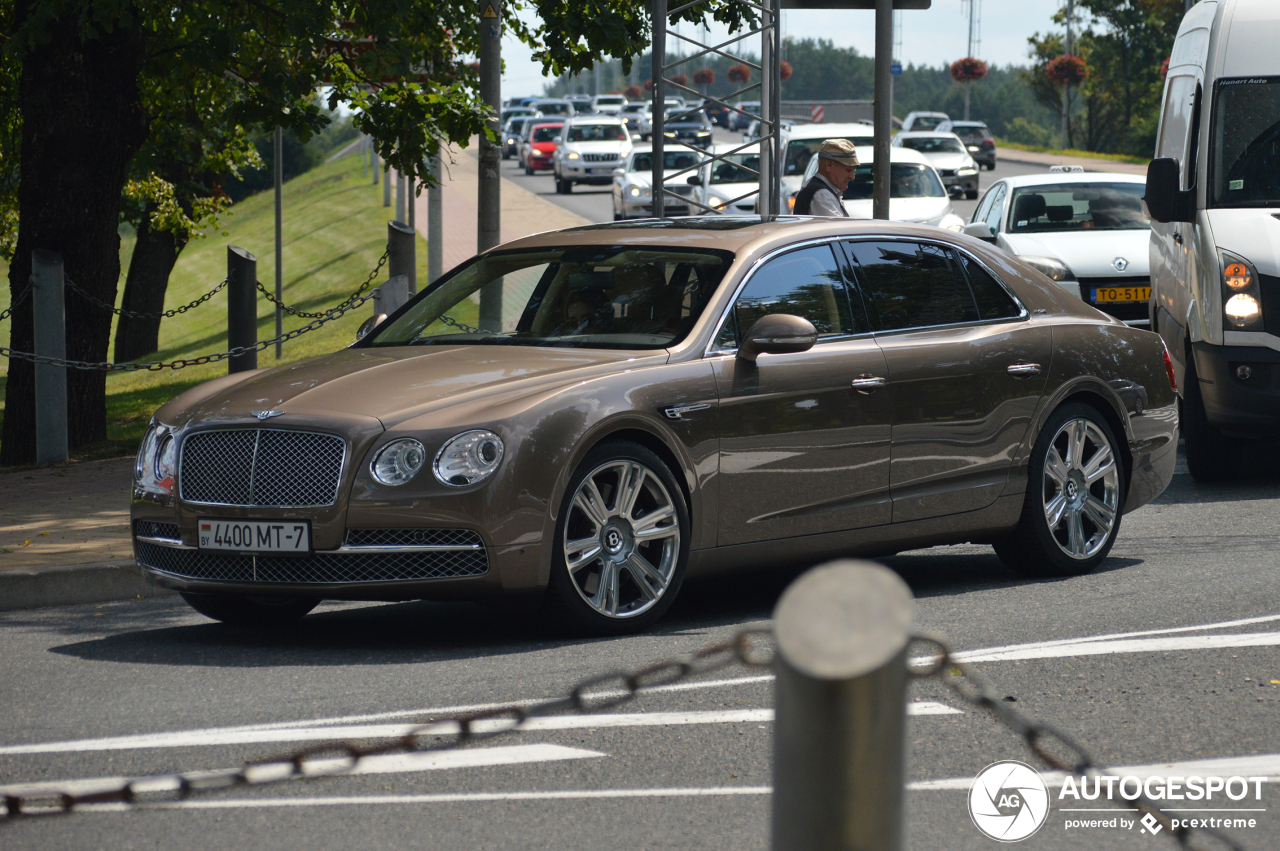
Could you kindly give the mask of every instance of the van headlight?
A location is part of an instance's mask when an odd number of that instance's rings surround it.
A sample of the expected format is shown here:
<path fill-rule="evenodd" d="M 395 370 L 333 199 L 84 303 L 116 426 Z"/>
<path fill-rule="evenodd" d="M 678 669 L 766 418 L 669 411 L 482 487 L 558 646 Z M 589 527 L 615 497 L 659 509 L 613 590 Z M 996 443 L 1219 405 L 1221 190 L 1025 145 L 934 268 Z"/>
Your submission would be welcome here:
<path fill-rule="evenodd" d="M 1261 297 L 1256 270 L 1247 260 L 1231 252 L 1220 250 L 1219 255 L 1222 278 L 1223 310 L 1227 328 L 1231 330 L 1264 331 L 1262 312 Z"/>
<path fill-rule="evenodd" d="M 502 439 L 496 434 L 487 430 L 473 430 L 459 434 L 447 441 L 435 457 L 433 468 L 436 478 L 443 484 L 459 487 L 474 484 L 490 476 L 500 466 L 505 450 Z"/>
<path fill-rule="evenodd" d="M 1074 281 L 1075 277 L 1071 270 L 1063 263 L 1057 259 L 1043 256 L 1020 255 L 1019 259 L 1041 272 L 1056 282 Z"/>
<path fill-rule="evenodd" d="M 390 442 L 378 452 L 370 466 L 371 473 L 376 480 L 384 485 L 395 486 L 401 485 L 409 481 L 419 472 L 425 461 L 426 452 L 422 443 L 412 438 L 402 438 Z"/>

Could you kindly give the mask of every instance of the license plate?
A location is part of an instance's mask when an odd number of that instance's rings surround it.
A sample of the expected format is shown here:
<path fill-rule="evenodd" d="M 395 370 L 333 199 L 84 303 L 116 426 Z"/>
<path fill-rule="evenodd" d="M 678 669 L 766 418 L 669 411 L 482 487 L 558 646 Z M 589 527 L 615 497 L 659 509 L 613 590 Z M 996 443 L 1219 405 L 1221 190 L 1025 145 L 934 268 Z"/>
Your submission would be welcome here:
<path fill-rule="evenodd" d="M 263 521 L 216 519 L 200 519 L 198 523 L 198 545 L 200 549 L 245 552 L 287 554 L 306 554 L 310 552 L 310 535 L 309 523 L 305 521 Z"/>
<path fill-rule="evenodd" d="M 1150 300 L 1151 289 L 1148 285 L 1137 287 L 1113 287 L 1097 288 L 1093 290 L 1093 303 L 1138 302 L 1146 302 Z"/>

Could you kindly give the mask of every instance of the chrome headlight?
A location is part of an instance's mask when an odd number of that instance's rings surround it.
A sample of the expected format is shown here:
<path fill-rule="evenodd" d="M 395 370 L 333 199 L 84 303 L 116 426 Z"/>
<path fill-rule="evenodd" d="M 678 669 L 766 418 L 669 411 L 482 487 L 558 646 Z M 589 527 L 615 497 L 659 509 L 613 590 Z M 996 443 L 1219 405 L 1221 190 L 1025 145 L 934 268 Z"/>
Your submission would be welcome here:
<path fill-rule="evenodd" d="M 155 452 L 160 429 L 154 421 L 148 427 L 141 441 L 135 464 L 134 477 L 136 483 L 151 479 L 151 473 L 154 469 Z"/>
<path fill-rule="evenodd" d="M 1223 311 L 1230 330 L 1263 331 L 1260 293 L 1257 274 L 1251 263 L 1238 255 L 1227 251 L 1219 251 L 1222 274 Z"/>
<path fill-rule="evenodd" d="M 501 463 L 505 451 L 502 439 L 493 432 L 486 430 L 473 430 L 459 434 L 447 441 L 435 457 L 433 468 L 436 478 L 443 484 L 460 487 L 476 483 L 490 476 Z"/>
<path fill-rule="evenodd" d="M 1075 277 L 1071 270 L 1060 261 L 1054 258 L 1039 256 L 1024 255 L 1019 257 L 1019 259 L 1041 272 L 1056 282 L 1074 281 Z"/>
<path fill-rule="evenodd" d="M 640 187 L 633 185 L 629 188 L 629 194 L 634 197 L 639 197 L 642 193 Z"/>
<path fill-rule="evenodd" d="M 154 477 L 157 483 L 163 487 L 167 480 L 172 487 L 172 478 L 176 470 L 176 441 L 171 433 L 161 438 L 156 454 L 154 469 Z"/>
<path fill-rule="evenodd" d="M 709 195 L 707 201 L 707 205 L 717 210 L 722 210 L 725 206 L 725 200 L 715 195 Z"/>
<path fill-rule="evenodd" d="M 378 482 L 391 486 L 402 485 L 410 480 L 418 473 L 425 462 L 426 452 L 422 443 L 412 438 L 402 438 L 390 442 L 379 451 L 372 462 L 370 468 L 371 473 Z"/>
<path fill-rule="evenodd" d="M 957 176 L 969 176 L 977 173 L 977 169 L 972 166 L 964 166 L 957 169 Z"/>

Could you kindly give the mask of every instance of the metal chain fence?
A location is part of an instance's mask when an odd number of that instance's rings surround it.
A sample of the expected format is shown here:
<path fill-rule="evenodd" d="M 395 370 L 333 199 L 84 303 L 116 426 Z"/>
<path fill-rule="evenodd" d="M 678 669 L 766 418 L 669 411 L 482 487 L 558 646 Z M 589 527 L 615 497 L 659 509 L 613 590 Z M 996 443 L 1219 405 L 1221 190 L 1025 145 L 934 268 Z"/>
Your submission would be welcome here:
<path fill-rule="evenodd" d="M 937 678 L 967 704 L 986 711 L 1023 740 L 1028 750 L 1051 768 L 1081 777 L 1118 777 L 1090 757 L 1086 751 L 1066 735 L 1045 724 L 1032 720 L 1005 703 L 989 685 L 966 664 L 956 661 L 949 646 L 939 637 L 923 635 L 914 637 L 913 644 L 929 646 L 923 664 L 909 664 L 909 674 L 917 679 Z M 1212 849 L 1229 849 L 1243 851 L 1242 847 L 1215 830 L 1207 828 L 1191 828 L 1179 825 L 1147 797 L 1139 795 L 1134 799 L 1124 797 L 1127 802 L 1168 830 L 1181 847 L 1201 851 Z"/>
<path fill-rule="evenodd" d="M 301 311 L 286 304 L 274 296 L 260 281 L 255 281 L 257 288 L 266 299 L 279 307 L 286 312 L 294 316 L 302 318 L 320 318 L 326 315 L 325 313 L 316 313 Z M 345 307 L 348 303 L 361 295 L 371 284 L 389 257 L 389 248 L 382 255 L 368 277 L 354 293 L 334 309 Z"/>
<path fill-rule="evenodd" d="M 0 312 L 0 322 L 11 316 L 13 311 L 19 306 L 32 291 L 32 287 L 29 282 L 7 308 Z"/>
<path fill-rule="evenodd" d="M 23 352 L 0 346 L 0 356 L 75 369 L 112 372 L 155 371 L 167 369 L 177 369 L 217 362 L 251 352 L 258 352 L 278 343 L 283 343 L 319 328 L 328 322 L 339 318 L 373 298 L 373 294 L 363 295 L 388 259 L 388 253 L 384 252 L 367 278 L 354 293 L 337 306 L 319 314 L 297 314 L 301 316 L 315 317 L 312 322 L 274 338 L 258 342 L 252 347 L 233 347 L 228 351 L 168 362 L 133 362 L 123 363 L 74 361 L 37 355 L 30 352 Z M 29 285 L 23 296 L 31 289 Z"/>
<path fill-rule="evenodd" d="M 150 318 L 171 318 L 186 312 L 206 302 L 228 285 L 229 279 L 225 279 L 210 290 L 195 300 L 177 308 L 156 312 L 141 312 L 115 307 L 111 304 L 91 294 L 64 276 L 64 282 L 66 287 L 91 304 L 117 315 L 143 319 Z"/>

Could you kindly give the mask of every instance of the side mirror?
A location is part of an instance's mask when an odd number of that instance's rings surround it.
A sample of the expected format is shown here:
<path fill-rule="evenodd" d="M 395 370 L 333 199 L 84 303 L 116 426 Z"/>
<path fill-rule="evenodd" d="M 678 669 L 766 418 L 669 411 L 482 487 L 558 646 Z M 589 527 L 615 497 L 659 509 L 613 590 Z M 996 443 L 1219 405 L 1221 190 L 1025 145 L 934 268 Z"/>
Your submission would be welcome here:
<path fill-rule="evenodd" d="M 817 332 L 812 323 L 802 317 L 786 314 L 769 314 L 760 318 L 749 328 L 737 353 L 739 359 L 754 362 L 759 354 L 781 354 L 805 352 L 817 342 Z"/>
<path fill-rule="evenodd" d="M 695 174 L 688 177 L 686 182 L 690 185 L 701 186 L 703 181 L 700 175 Z"/>
<path fill-rule="evenodd" d="M 964 226 L 961 233 L 992 243 L 996 243 L 996 234 L 994 228 L 990 227 L 986 222 L 973 222 Z"/>
<path fill-rule="evenodd" d="M 1152 219 L 1160 223 L 1177 222 L 1195 222 L 1195 206 L 1194 190 L 1181 190 L 1179 182 L 1179 165 L 1177 159 L 1165 157 L 1152 160 L 1148 168 L 1144 201 Z"/>
<path fill-rule="evenodd" d="M 625 173 L 624 169 L 620 168 L 612 169 L 612 174 L 615 178 L 619 178 L 624 177 Z"/>
<path fill-rule="evenodd" d="M 356 341 L 362 340 L 387 318 L 387 314 L 383 313 L 368 318 L 360 325 L 356 332 Z"/>

